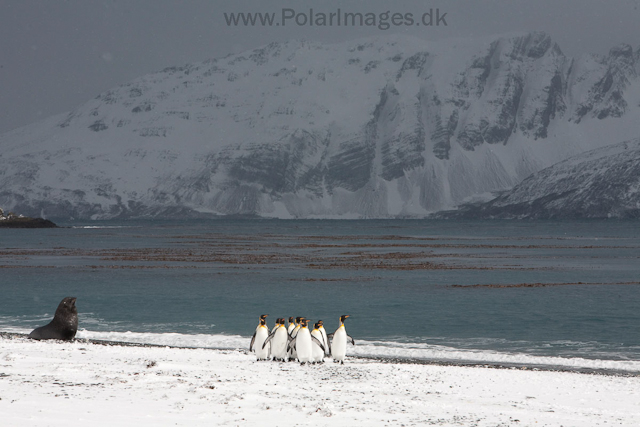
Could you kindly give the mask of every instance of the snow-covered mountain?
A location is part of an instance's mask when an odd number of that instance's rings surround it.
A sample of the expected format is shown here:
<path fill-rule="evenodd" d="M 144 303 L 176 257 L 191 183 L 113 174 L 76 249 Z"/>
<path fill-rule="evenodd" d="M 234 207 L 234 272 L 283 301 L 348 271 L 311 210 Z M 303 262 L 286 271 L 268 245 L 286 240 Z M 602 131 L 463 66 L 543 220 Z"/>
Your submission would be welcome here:
<path fill-rule="evenodd" d="M 593 150 L 567 159 L 532 175 L 509 191 L 487 203 L 463 207 L 458 211 L 443 214 L 446 216 L 481 218 L 611 218 L 640 218 L 640 138 Z"/>
<path fill-rule="evenodd" d="M 513 187 L 529 175 L 562 160 L 594 148 L 637 137 L 640 108 L 640 52 L 625 44 L 611 50 L 608 56 L 590 55 L 575 59 L 567 57 L 546 33 L 534 33 L 433 43 L 392 35 L 337 44 L 299 42 L 273 43 L 259 49 L 147 75 L 106 92 L 69 113 L 0 135 L 0 206 L 27 214 L 54 217 L 101 218 L 195 212 L 226 214 L 254 214 L 279 217 L 365 217 L 420 216 Z"/>

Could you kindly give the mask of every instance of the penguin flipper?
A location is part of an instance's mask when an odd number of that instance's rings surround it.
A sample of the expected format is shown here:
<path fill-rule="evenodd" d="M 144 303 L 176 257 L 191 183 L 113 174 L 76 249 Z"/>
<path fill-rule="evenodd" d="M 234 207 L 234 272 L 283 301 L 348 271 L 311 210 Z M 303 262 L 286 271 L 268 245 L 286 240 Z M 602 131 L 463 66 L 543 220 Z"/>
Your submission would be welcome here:
<path fill-rule="evenodd" d="M 334 333 L 330 333 L 328 334 L 327 335 L 327 354 L 331 354 L 331 340 L 333 339 Z"/>
<path fill-rule="evenodd" d="M 289 342 L 289 343 L 287 347 L 287 351 L 289 351 L 291 349 L 295 348 L 295 343 L 296 345 L 297 336 L 296 338 L 292 338 Z"/>
<path fill-rule="evenodd" d="M 253 348 L 254 343 L 255 343 L 256 332 L 254 332 L 254 333 L 251 340 L 249 350 L 251 352 Z"/>
<path fill-rule="evenodd" d="M 323 352 L 325 351 L 325 347 L 324 347 L 323 343 L 314 336 L 311 336 L 313 342 L 319 346 L 322 350 Z"/>
<path fill-rule="evenodd" d="M 264 349 L 266 345 L 270 342 L 275 335 L 275 332 L 272 332 L 267 338 L 264 342 L 262 346 L 262 349 Z"/>
<path fill-rule="evenodd" d="M 355 345 L 355 342 L 353 338 L 351 336 L 347 335 L 347 339 L 351 341 L 352 345 L 356 346 Z"/>

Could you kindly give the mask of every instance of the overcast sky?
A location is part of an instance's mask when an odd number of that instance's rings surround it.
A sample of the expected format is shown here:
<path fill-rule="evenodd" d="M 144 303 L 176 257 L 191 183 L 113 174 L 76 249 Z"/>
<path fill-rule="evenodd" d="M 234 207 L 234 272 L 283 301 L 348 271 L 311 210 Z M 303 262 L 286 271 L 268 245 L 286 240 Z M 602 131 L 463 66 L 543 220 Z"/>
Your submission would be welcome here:
<path fill-rule="evenodd" d="M 74 108 L 105 90 L 144 74 L 157 71 L 169 66 L 195 62 L 252 48 L 271 42 L 294 38 L 326 42 L 332 42 L 373 35 L 404 33 L 431 40 L 455 37 L 471 37 L 517 31 L 539 30 L 549 33 L 566 54 L 574 56 L 589 52 L 606 53 L 611 47 L 624 42 L 638 48 L 640 44 L 640 0 L 452 0 L 448 1 L 388 0 L 347 1 L 329 0 L 239 0 L 231 1 L 197 0 L 0 0 L 0 133 Z M 377 14 L 386 10 L 419 16 L 426 11 L 438 8 L 446 23 L 437 27 L 409 26 L 392 27 L 385 31 L 372 27 L 320 27 L 298 26 L 291 20 L 284 26 L 262 27 L 228 27 L 225 21 L 224 12 L 273 12 L 280 18 L 283 7 L 307 14 L 310 8 L 328 14 L 338 10 Z"/>

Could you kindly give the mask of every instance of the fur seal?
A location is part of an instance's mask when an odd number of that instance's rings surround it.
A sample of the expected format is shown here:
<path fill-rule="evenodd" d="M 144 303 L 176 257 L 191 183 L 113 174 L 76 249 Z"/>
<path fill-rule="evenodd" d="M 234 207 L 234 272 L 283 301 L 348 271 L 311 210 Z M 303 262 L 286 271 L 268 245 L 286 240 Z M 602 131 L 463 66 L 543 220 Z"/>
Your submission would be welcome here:
<path fill-rule="evenodd" d="M 53 320 L 49 324 L 37 328 L 30 333 L 28 337 L 32 339 L 41 340 L 53 339 L 62 340 L 72 340 L 76 334 L 78 326 L 78 317 L 77 310 L 75 305 L 76 301 L 76 297 L 65 297 L 60 303 L 55 313 Z"/>

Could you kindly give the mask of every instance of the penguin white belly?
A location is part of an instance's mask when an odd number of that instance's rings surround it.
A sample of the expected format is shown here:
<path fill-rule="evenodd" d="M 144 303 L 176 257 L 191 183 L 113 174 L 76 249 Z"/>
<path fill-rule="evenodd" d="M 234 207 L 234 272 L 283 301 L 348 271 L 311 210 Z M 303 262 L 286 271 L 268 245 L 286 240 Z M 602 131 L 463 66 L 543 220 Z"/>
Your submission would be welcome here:
<path fill-rule="evenodd" d="M 345 329 L 342 325 L 341 327 L 337 329 L 333 336 L 333 339 L 331 345 L 331 354 L 335 362 L 336 361 L 343 361 L 345 357 L 346 353 L 347 339 L 347 334 Z"/>
<path fill-rule="evenodd" d="M 312 362 L 312 345 L 313 345 L 310 333 L 307 328 L 300 328 L 297 334 L 296 339 L 296 346 L 297 358 L 300 363 Z"/>
<path fill-rule="evenodd" d="M 271 347 L 271 355 L 276 359 L 281 360 L 285 360 L 287 356 L 287 352 L 286 349 L 288 341 L 288 334 L 285 327 L 280 327 L 276 332 L 270 343 Z"/>
<path fill-rule="evenodd" d="M 322 362 L 324 357 L 324 352 L 316 342 L 312 342 L 312 362 Z M 326 346 L 326 345 L 323 341 L 322 333 L 318 330 L 312 330 L 311 335 Z"/>
<path fill-rule="evenodd" d="M 265 326 L 259 326 L 256 331 L 255 342 L 255 348 L 256 356 L 258 360 L 264 360 L 268 359 L 269 355 L 270 347 L 271 343 L 267 344 L 264 349 L 262 348 L 265 340 L 269 337 L 269 329 Z"/>

